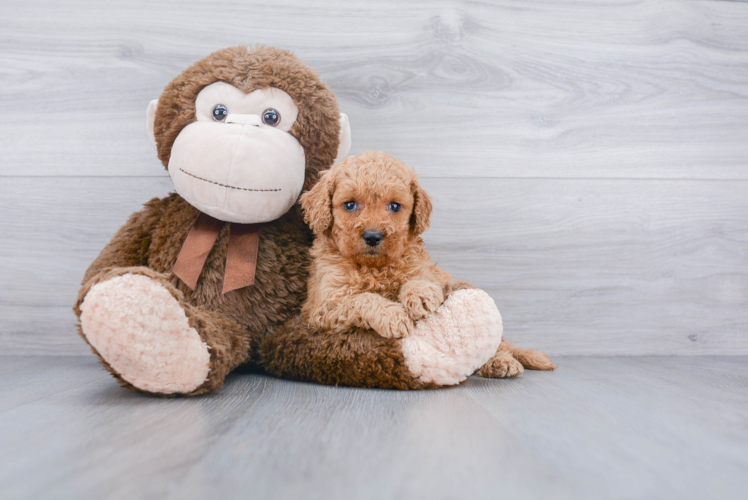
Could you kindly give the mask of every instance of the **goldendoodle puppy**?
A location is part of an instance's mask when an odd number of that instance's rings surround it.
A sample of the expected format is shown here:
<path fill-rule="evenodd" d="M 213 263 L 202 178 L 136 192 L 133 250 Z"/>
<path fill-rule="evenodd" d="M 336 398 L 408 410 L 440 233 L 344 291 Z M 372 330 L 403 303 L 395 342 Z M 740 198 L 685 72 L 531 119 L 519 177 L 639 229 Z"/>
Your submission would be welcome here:
<path fill-rule="evenodd" d="M 475 287 L 466 282 L 452 280 L 451 276 L 431 261 L 420 235 L 428 228 L 432 205 L 428 196 L 418 183 L 415 172 L 400 161 L 381 152 L 366 152 L 343 161 L 324 174 L 318 184 L 301 198 L 306 220 L 317 236 L 311 252 L 314 260 L 308 285 L 308 298 L 303 308 L 303 315 L 306 322 L 323 331 L 344 331 L 354 327 L 371 329 L 388 338 L 401 338 L 410 334 L 416 326 L 414 322 L 435 311 L 452 292 L 462 289 Z M 478 371 L 482 376 L 501 378 L 518 376 L 525 369 L 554 370 L 551 360 L 543 352 L 515 348 L 504 340 L 492 359 Z"/>

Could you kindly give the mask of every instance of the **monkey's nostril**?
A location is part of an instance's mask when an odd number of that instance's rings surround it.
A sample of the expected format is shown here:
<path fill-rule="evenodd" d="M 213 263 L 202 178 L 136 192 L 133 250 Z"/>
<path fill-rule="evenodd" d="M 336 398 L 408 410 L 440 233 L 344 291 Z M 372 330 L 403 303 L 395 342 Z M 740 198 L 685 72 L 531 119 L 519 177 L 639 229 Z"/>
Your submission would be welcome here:
<path fill-rule="evenodd" d="M 380 244 L 383 238 L 383 232 L 376 230 L 368 230 L 363 233 L 363 238 L 365 242 L 368 246 L 374 247 Z"/>

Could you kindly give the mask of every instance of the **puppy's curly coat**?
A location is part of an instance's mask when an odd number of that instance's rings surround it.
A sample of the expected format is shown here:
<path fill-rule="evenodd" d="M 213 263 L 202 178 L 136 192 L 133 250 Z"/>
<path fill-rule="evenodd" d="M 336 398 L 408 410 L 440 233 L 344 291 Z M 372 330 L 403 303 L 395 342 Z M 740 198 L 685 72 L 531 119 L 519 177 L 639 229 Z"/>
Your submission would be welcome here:
<path fill-rule="evenodd" d="M 431 261 L 420 236 L 429 226 L 432 205 L 428 196 L 418 183 L 415 173 L 402 162 L 381 152 L 367 152 L 347 159 L 324 174 L 315 188 L 303 195 L 301 200 L 306 220 L 317 236 L 311 252 L 314 259 L 308 284 L 308 297 L 302 309 L 303 319 L 315 329 L 339 333 L 353 328 L 372 329 L 385 338 L 401 338 L 409 335 L 415 327 L 414 322 L 435 311 L 450 294 L 458 290 L 475 287 L 466 282 L 452 280 L 451 276 Z M 517 349 L 503 339 L 497 353 L 478 371 L 482 376 L 500 378 L 517 377 L 525 368 L 543 370 L 555 369 L 548 356 L 540 351 Z"/>

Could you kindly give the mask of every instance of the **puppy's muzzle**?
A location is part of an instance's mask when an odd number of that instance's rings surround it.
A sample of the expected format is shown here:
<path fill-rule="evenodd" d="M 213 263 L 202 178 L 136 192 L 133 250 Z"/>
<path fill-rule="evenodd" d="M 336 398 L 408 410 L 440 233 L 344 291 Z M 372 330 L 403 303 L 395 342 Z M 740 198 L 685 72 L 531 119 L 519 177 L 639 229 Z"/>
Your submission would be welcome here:
<path fill-rule="evenodd" d="M 366 244 L 371 247 L 375 247 L 379 245 L 383 239 L 383 232 L 376 230 L 366 230 L 362 236 Z"/>

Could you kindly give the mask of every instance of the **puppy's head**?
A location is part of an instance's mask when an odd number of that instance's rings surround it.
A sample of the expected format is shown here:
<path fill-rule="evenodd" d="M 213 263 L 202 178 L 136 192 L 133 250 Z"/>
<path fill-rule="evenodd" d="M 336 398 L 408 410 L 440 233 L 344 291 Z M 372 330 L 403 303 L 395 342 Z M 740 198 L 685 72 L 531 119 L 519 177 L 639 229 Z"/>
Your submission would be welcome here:
<path fill-rule="evenodd" d="M 417 183 L 416 174 L 402 162 L 381 152 L 367 152 L 348 158 L 324 174 L 316 186 L 300 198 L 306 221 L 318 237 L 330 238 L 343 256 L 351 258 L 366 266 L 383 266 L 389 261 L 401 257 L 407 245 L 428 228 L 432 206 L 429 197 Z"/>

